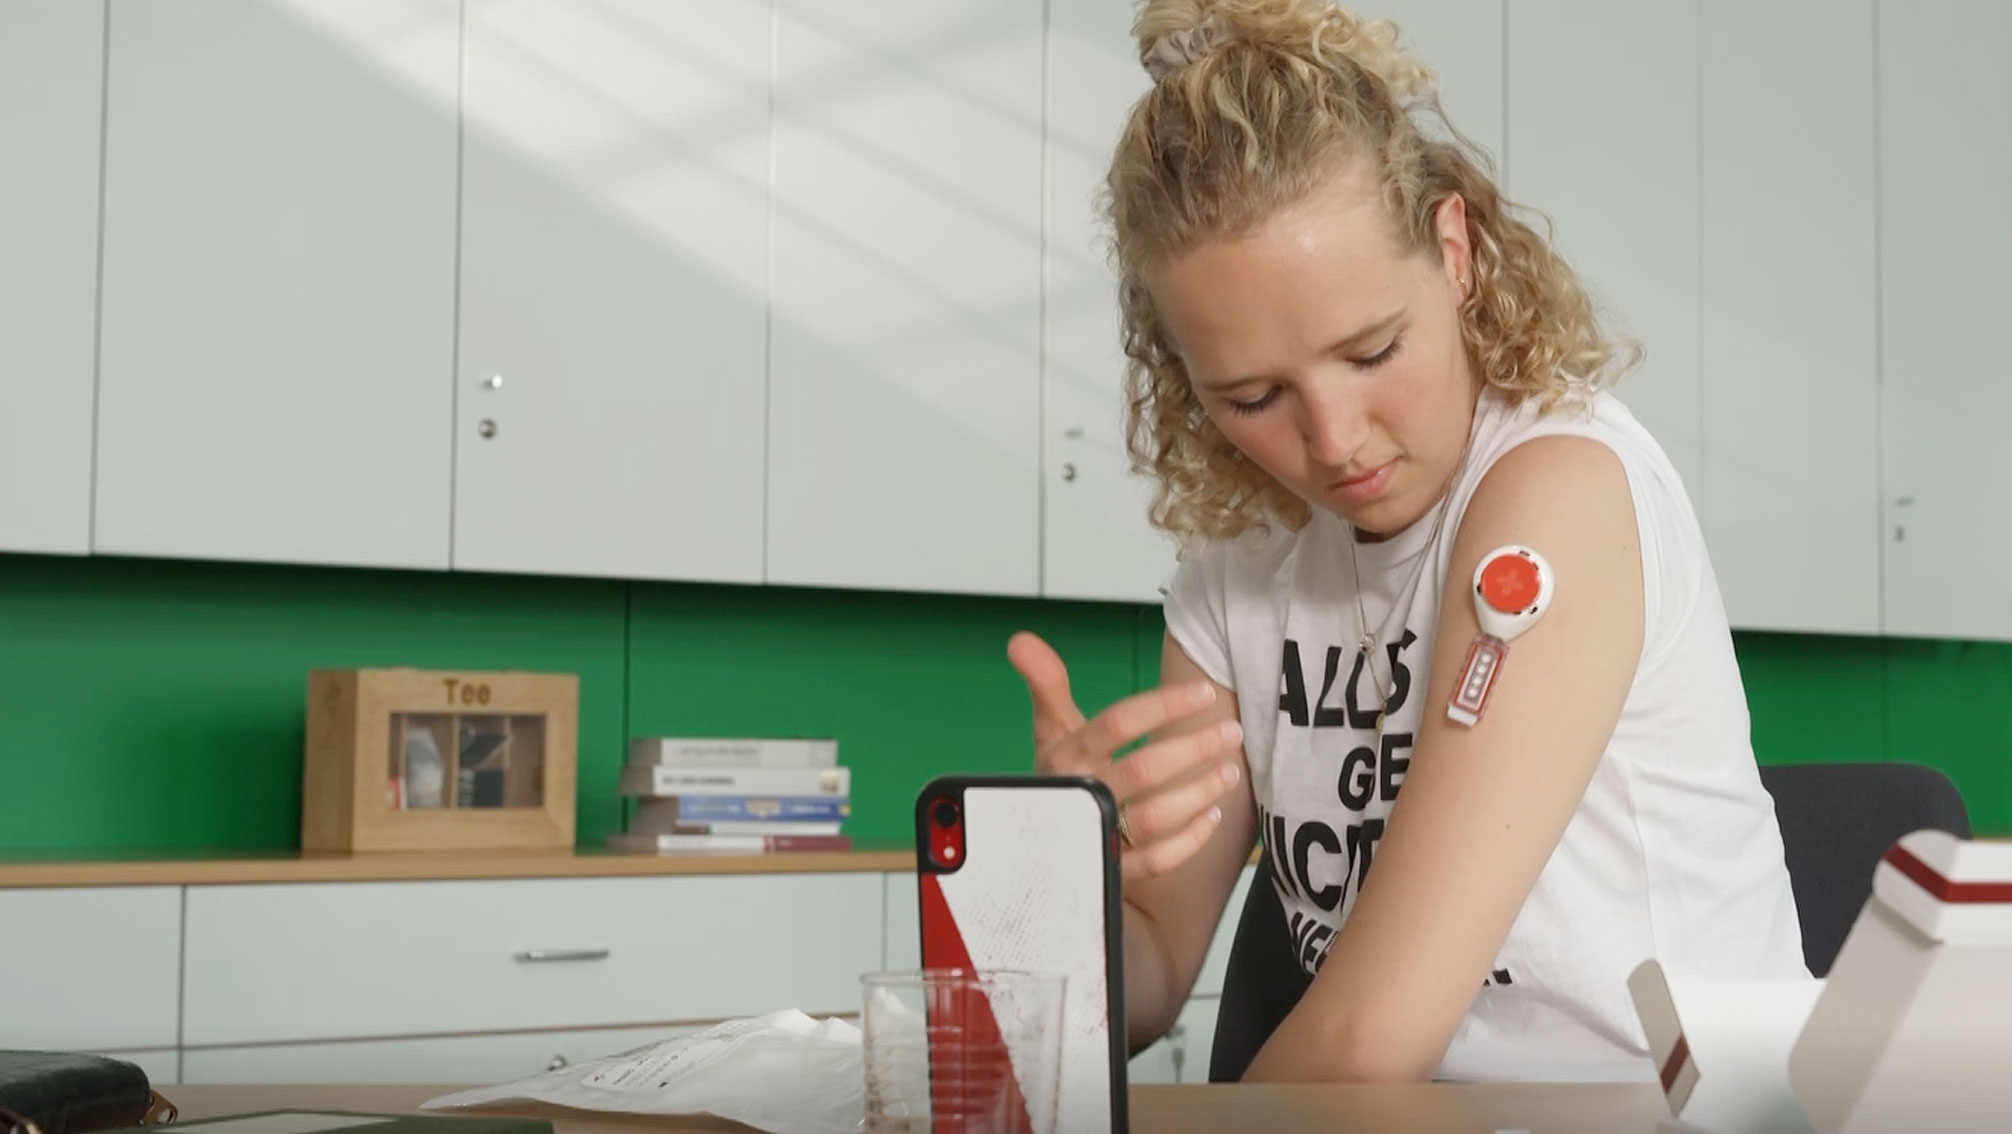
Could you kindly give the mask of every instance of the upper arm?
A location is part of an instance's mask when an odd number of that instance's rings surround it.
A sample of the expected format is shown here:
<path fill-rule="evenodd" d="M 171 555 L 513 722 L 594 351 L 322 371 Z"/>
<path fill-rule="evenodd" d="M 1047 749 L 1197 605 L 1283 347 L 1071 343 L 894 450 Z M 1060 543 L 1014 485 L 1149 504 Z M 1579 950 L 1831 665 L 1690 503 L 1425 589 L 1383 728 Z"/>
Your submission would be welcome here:
<path fill-rule="evenodd" d="M 1246 752 L 1239 747 L 1240 780 L 1220 801 L 1223 819 L 1201 851 L 1168 873 L 1128 884 L 1125 899 L 1151 921 L 1165 953 L 1173 1002 L 1184 1000 L 1199 973 L 1227 900 L 1250 856 L 1257 835 L 1257 815 Z M 1235 693 L 1207 676 L 1169 633 L 1162 636 L 1161 685 L 1207 682 L 1216 686 L 1217 697 L 1208 709 L 1154 735 L 1154 740 L 1237 719 L 1238 703 Z"/>
<path fill-rule="evenodd" d="M 1613 732 L 1642 655 L 1644 613 L 1640 536 L 1625 470 L 1612 450 L 1590 438 L 1551 436 L 1527 442 L 1500 458 L 1477 488 L 1453 544 L 1443 592 L 1419 740 L 1368 879 L 1308 998 L 1338 1032 L 1327 1037 L 1350 1077 L 1423 1078 L 1434 1072 L 1526 898 L 1574 813 Z M 1510 644 L 1481 721 L 1467 728 L 1447 720 L 1443 709 L 1478 627 L 1470 586 L 1476 566 L 1489 551 L 1508 542 L 1529 545 L 1547 558 L 1556 579 L 1551 608 Z"/>

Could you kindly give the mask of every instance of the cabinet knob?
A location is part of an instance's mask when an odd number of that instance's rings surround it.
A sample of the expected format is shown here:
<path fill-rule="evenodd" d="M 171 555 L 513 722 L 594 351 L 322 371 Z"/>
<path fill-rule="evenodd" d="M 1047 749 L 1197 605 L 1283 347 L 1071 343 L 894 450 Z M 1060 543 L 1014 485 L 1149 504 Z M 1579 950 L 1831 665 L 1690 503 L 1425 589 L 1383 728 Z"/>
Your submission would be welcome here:
<path fill-rule="evenodd" d="M 563 1069 L 569 1065 L 568 1060 L 561 1054 L 553 1056 L 546 1066 L 547 1071 L 555 1071 Z"/>
<path fill-rule="evenodd" d="M 500 374 L 493 374 L 482 380 L 481 384 L 484 388 L 492 390 L 500 389 L 503 384 L 503 376 Z"/>
<path fill-rule="evenodd" d="M 1061 472 L 1061 478 L 1066 482 L 1072 482 L 1076 479 L 1077 473 L 1077 467 L 1071 462 L 1066 462 L 1062 465 Z"/>
<path fill-rule="evenodd" d="M 483 439 L 491 439 L 497 434 L 497 425 L 494 419 L 484 418 L 478 423 L 477 432 Z"/>

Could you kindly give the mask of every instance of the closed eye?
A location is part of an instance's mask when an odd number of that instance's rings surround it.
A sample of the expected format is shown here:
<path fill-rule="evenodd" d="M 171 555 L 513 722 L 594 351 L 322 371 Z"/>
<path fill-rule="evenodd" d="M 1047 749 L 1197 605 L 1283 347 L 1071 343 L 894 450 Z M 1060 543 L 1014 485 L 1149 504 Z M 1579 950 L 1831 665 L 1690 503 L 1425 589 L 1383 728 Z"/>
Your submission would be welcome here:
<path fill-rule="evenodd" d="M 1233 413 L 1241 415 L 1255 414 L 1270 405 L 1278 395 L 1278 387 L 1272 387 L 1259 398 L 1247 400 L 1226 399 L 1227 404 Z"/>
<path fill-rule="evenodd" d="M 1399 335 L 1393 338 L 1390 344 L 1375 354 L 1367 357 L 1350 360 L 1353 365 L 1360 369 L 1366 370 L 1373 369 L 1389 361 L 1398 351 L 1403 341 L 1403 336 Z"/>
<path fill-rule="evenodd" d="M 1248 415 L 1257 413 L 1268 407 L 1278 396 L 1278 387 L 1274 386 L 1256 399 L 1244 399 L 1226 398 L 1226 403 L 1233 413 L 1240 415 Z M 1401 334 L 1394 337 L 1385 348 L 1370 356 L 1350 359 L 1350 364 L 1360 370 L 1372 370 L 1385 364 L 1395 356 L 1404 341 Z"/>

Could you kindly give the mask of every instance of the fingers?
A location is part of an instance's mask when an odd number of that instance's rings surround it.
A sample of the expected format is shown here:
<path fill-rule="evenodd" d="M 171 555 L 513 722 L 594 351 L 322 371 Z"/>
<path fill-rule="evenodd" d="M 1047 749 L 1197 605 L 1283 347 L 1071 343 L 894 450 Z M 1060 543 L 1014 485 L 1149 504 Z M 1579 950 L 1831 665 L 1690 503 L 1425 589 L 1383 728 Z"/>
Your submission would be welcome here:
<path fill-rule="evenodd" d="M 1106 760 L 1121 748 L 1146 735 L 1199 712 L 1215 702 L 1216 687 L 1206 682 L 1156 688 L 1126 697 L 1103 710 L 1081 730 L 1082 743 L 1091 755 Z"/>
<path fill-rule="evenodd" d="M 1007 650 L 1009 659 L 1028 685 L 1033 707 L 1033 726 L 1037 747 L 1044 747 L 1082 728 L 1085 718 L 1073 700 L 1066 667 L 1058 654 L 1041 638 L 1029 632 L 1020 632 L 1010 637 Z"/>
<path fill-rule="evenodd" d="M 1222 822 L 1222 809 L 1212 805 L 1189 819 L 1186 824 L 1169 836 L 1152 841 L 1145 841 L 1147 836 L 1134 832 L 1140 843 L 1121 856 L 1121 873 L 1123 882 L 1132 882 L 1167 873 L 1186 862 L 1205 847 Z"/>
<path fill-rule="evenodd" d="M 1113 754 L 1135 741 L 1203 712 L 1216 702 L 1219 690 L 1212 682 L 1199 681 L 1156 688 L 1124 698 L 1087 721 L 1074 700 L 1066 667 L 1057 653 L 1037 635 L 1021 631 L 1010 638 L 1008 658 L 1026 682 L 1032 699 L 1038 768 L 1043 772 L 1095 776 L 1105 781 L 1119 803 L 1129 844 L 1121 859 L 1126 879 L 1144 878 L 1172 871 L 1205 847 L 1222 821 L 1221 799 L 1242 781 L 1241 728 L 1234 719 L 1221 720 L 1158 739 L 1113 763 Z"/>
<path fill-rule="evenodd" d="M 1216 808 L 1218 801 L 1242 779 L 1238 764 L 1225 762 L 1176 786 L 1125 804 L 1126 826 L 1136 845 L 1144 847 L 1184 830 L 1197 816 Z"/>
<path fill-rule="evenodd" d="M 1149 876 L 1173 869 L 1203 847 L 1222 817 L 1222 801 L 1242 780 L 1241 762 L 1229 760 L 1208 764 L 1200 773 L 1148 795 L 1137 797 L 1120 804 L 1124 832 L 1130 836 L 1130 850 L 1124 857 L 1129 877 Z"/>
<path fill-rule="evenodd" d="M 1229 774 L 1229 785 L 1235 784 L 1239 762 L 1234 758 L 1241 748 L 1242 729 L 1236 720 L 1225 720 L 1155 741 L 1126 756 L 1115 764 L 1105 778 L 1117 800 L 1124 801 L 1153 795 L 1213 764 L 1218 774 Z"/>
<path fill-rule="evenodd" d="M 1147 745 L 1113 765 L 1105 777 L 1119 801 L 1130 848 L 1122 857 L 1125 878 L 1138 879 L 1165 873 L 1181 865 L 1205 846 L 1222 820 L 1221 801 L 1242 781 L 1241 728 L 1235 720 L 1225 720 Z"/>

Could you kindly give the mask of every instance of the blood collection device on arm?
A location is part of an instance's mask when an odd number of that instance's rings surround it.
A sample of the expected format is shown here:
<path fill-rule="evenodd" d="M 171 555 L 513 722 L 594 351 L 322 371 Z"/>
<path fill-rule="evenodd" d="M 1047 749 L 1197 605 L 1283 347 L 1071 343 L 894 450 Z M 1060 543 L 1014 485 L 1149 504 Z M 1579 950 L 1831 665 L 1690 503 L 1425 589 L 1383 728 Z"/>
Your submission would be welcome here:
<path fill-rule="evenodd" d="M 1480 632 L 1472 642 L 1447 705 L 1447 717 L 1469 727 L 1479 722 L 1508 650 L 1508 643 L 1529 628 L 1551 604 L 1555 578 L 1547 562 L 1534 549 L 1514 544 L 1501 546 L 1483 556 L 1474 573 L 1473 592 Z"/>

